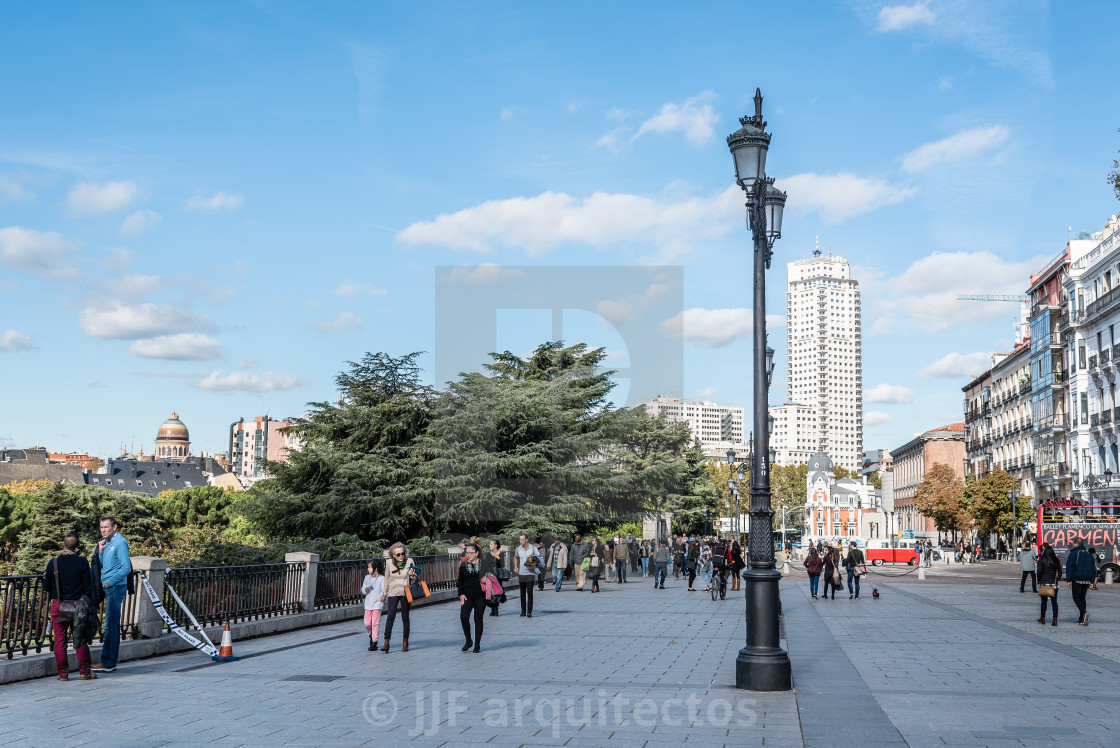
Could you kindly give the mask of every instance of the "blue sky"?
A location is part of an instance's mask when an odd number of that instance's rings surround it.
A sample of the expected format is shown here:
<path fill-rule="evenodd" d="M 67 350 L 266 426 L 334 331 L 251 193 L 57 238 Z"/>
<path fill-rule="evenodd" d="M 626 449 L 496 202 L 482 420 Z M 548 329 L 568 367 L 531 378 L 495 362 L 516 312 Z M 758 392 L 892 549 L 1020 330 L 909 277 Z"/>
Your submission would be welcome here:
<path fill-rule="evenodd" d="M 125 442 L 150 451 L 156 428 L 173 408 L 190 427 L 196 451 L 225 449 L 229 423 L 242 416 L 299 414 L 306 402 L 331 399 L 336 371 L 368 351 L 427 351 L 425 366 L 433 367 L 437 266 L 494 265 L 466 276 L 499 300 L 511 266 L 683 266 L 683 395 L 749 406 L 750 243 L 725 141 L 760 85 L 773 138 L 767 168 L 790 198 L 770 280 L 769 313 L 784 316 L 785 262 L 810 255 L 818 233 L 822 249 L 849 258 L 864 290 L 865 448 L 893 448 L 919 431 L 961 418 L 961 386 L 1011 340 L 1015 305 L 956 302 L 958 293 L 1022 293 L 1029 274 L 1063 249 L 1068 229 L 1095 231 L 1120 208 L 1104 179 L 1120 146 L 1120 115 L 1112 89 L 1116 3 L 930 2 L 914 4 L 602 3 L 255 3 L 4 5 L 0 15 L 0 378 L 0 444 L 115 454 Z M 645 303 L 665 289 L 652 275 L 647 296 L 604 297 L 603 318 L 639 318 L 679 346 L 680 326 L 651 315 L 663 305 Z M 565 313 L 563 337 L 608 347 L 615 365 L 628 366 L 627 344 L 602 318 Z M 495 347 L 523 351 L 552 334 L 550 313 L 503 314 Z M 784 326 L 771 328 L 779 361 L 772 402 L 785 399 Z"/>

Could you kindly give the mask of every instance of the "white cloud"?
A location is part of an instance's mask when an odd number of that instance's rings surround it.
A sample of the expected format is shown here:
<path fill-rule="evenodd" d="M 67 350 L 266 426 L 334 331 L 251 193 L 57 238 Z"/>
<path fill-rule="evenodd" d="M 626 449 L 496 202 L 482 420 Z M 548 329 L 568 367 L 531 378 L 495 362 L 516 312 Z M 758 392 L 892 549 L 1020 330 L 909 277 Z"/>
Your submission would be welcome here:
<path fill-rule="evenodd" d="M 524 272 L 519 269 L 506 267 L 490 263 L 486 263 L 476 266 L 453 266 L 445 280 L 450 283 L 460 283 L 479 284 L 490 283 L 500 280 L 524 276 Z"/>
<path fill-rule="evenodd" d="M 55 232 L 44 232 L 18 227 L 0 228 L 0 263 L 12 270 L 50 278 L 72 278 L 77 276 L 78 272 L 73 263 L 73 257 L 77 250 L 76 245 Z"/>
<path fill-rule="evenodd" d="M 244 196 L 239 193 L 229 193 L 220 191 L 210 196 L 199 195 L 193 196 L 185 201 L 185 210 L 192 211 L 212 212 L 220 210 L 233 210 L 241 206 L 244 202 Z"/>
<path fill-rule="evenodd" d="M 126 304 L 119 301 L 110 301 L 100 305 L 84 309 L 80 315 L 80 326 L 85 333 L 94 337 L 133 340 L 177 333 L 212 329 L 213 325 L 207 316 L 195 314 L 170 305 L 146 304 Z"/>
<path fill-rule="evenodd" d="M 409 246 L 442 246 L 453 249 L 487 253 L 496 245 L 522 247 L 532 256 L 540 255 L 555 247 L 570 243 L 601 245 L 630 242 L 663 244 L 678 241 L 683 236 L 715 236 L 725 232 L 743 220 L 742 196 L 738 187 L 732 186 L 706 197 L 690 197 L 674 200 L 659 200 L 631 194 L 598 192 L 582 199 L 562 193 L 547 192 L 536 196 L 494 200 L 450 214 L 442 214 L 433 220 L 414 223 L 397 234 L 396 241 Z"/>
<path fill-rule="evenodd" d="M 959 301 L 956 296 L 968 294 L 1022 294 L 1030 276 L 1047 258 L 1038 257 L 1019 262 L 1007 261 L 990 252 L 976 252 L 936 252 L 915 261 L 900 275 L 889 278 L 872 268 L 859 268 L 859 276 L 869 306 L 866 317 L 874 320 L 870 331 L 873 336 L 901 330 L 935 332 L 948 330 L 961 325 L 983 323 L 1016 316 L 1019 310 L 1015 305 L 1004 302 Z"/>
<path fill-rule="evenodd" d="M 976 158 L 983 152 L 1003 144 L 1009 136 L 1009 129 L 1000 125 L 972 128 L 934 142 L 925 144 L 902 157 L 901 170 L 908 173 L 920 172 L 943 163 Z"/>
<path fill-rule="evenodd" d="M 596 308 L 596 313 L 613 325 L 617 326 L 625 324 L 639 317 L 645 310 L 650 302 L 672 290 L 673 286 L 662 283 L 652 283 L 642 294 L 635 294 L 619 299 L 601 301 Z"/>
<path fill-rule="evenodd" d="M 684 311 L 661 323 L 659 329 L 662 333 L 678 339 L 683 335 L 687 343 L 707 347 L 719 347 L 739 338 L 751 335 L 753 328 L 753 316 L 751 310 L 743 308 L 709 309 L 700 308 L 693 308 Z M 768 330 L 783 327 L 786 319 L 779 315 L 767 315 Z"/>
<path fill-rule="evenodd" d="M 893 420 L 892 416 L 888 413 L 879 411 L 871 411 L 864 414 L 863 422 L 866 427 L 872 427 L 892 422 Z"/>
<path fill-rule="evenodd" d="M 649 132 L 662 134 L 676 132 L 682 133 L 693 146 L 702 146 L 714 138 L 714 126 L 718 120 L 718 116 L 707 102 L 714 98 L 715 94 L 710 91 L 705 91 L 680 103 L 666 103 L 657 114 L 642 123 L 630 142 Z"/>
<path fill-rule="evenodd" d="M 346 330 L 361 328 L 363 324 L 363 320 L 358 316 L 349 312 L 345 312 L 333 320 L 310 322 L 307 325 L 308 328 L 327 332 L 336 332 Z"/>
<path fill-rule="evenodd" d="M 964 354 L 953 352 L 946 355 L 937 361 L 925 367 L 918 372 L 918 376 L 925 378 L 971 378 L 980 374 L 992 367 L 992 354 L 983 352 Z"/>
<path fill-rule="evenodd" d="M 875 30 L 879 32 L 886 32 L 899 31 L 917 25 L 932 25 L 937 17 L 928 7 L 929 2 L 921 2 L 913 5 L 906 5 L 886 6 L 881 8 L 878 15 L 878 24 Z"/>
<path fill-rule="evenodd" d="M 129 354 L 138 357 L 177 360 L 209 360 L 221 357 L 221 345 L 220 341 L 199 333 L 181 333 L 170 335 L 132 341 L 129 348 Z"/>
<path fill-rule="evenodd" d="M 101 184 L 89 182 L 76 185 L 70 190 L 65 203 L 69 215 L 77 217 L 108 214 L 125 209 L 133 202 L 138 193 L 138 185 L 128 180 Z"/>
<path fill-rule="evenodd" d="M 28 335 L 13 329 L 6 329 L 0 335 L 0 351 L 12 353 L 22 351 L 29 350 L 33 347 L 31 339 Z"/>
<path fill-rule="evenodd" d="M 883 383 L 869 390 L 864 390 L 863 399 L 864 403 L 886 403 L 899 404 L 912 403 L 914 399 L 915 394 L 913 390 L 900 385 L 892 385 Z"/>
<path fill-rule="evenodd" d="M 304 385 L 302 381 L 296 376 L 279 374 L 269 371 L 262 374 L 257 374 L 245 371 L 233 371 L 227 375 L 220 371 L 214 371 L 198 382 L 195 386 L 201 389 L 219 392 L 245 391 L 258 393 L 281 390 L 287 390 Z"/>
<path fill-rule="evenodd" d="M 119 233 L 130 238 L 135 238 L 145 231 L 161 222 L 162 218 L 159 214 L 151 210 L 143 209 L 135 212 L 125 219 L 120 228 Z"/>
<path fill-rule="evenodd" d="M 347 281 L 340 284 L 333 292 L 337 295 L 350 297 L 359 295 L 370 296 L 382 296 L 387 294 L 387 290 L 367 283 L 360 283 Z"/>
<path fill-rule="evenodd" d="M 697 396 L 702 398 L 706 397 L 710 397 L 714 395 L 718 392 L 717 388 L 713 386 L 702 388 L 697 390 L 696 393 Z"/>
<path fill-rule="evenodd" d="M 238 362 L 238 368 L 247 369 L 256 368 L 258 361 L 255 359 L 245 359 Z"/>
<path fill-rule="evenodd" d="M 23 201 L 33 198 L 34 194 L 27 189 L 22 178 L 14 174 L 0 174 L 0 203 Z"/>
<path fill-rule="evenodd" d="M 718 116 L 708 102 L 716 97 L 712 91 L 704 91 L 679 103 L 665 103 L 656 114 L 642 122 L 636 129 L 623 122 L 634 113 L 615 107 L 606 114 L 608 119 L 622 123 L 596 141 L 595 146 L 617 151 L 624 145 L 632 143 L 640 137 L 649 133 L 667 134 L 677 132 L 682 133 L 691 144 L 698 147 L 712 141 L 715 135 L 714 125 L 718 122 Z"/>
<path fill-rule="evenodd" d="M 848 218 L 907 200 L 916 194 L 916 189 L 908 185 L 890 183 L 882 179 L 861 177 L 847 173 L 824 175 L 806 173 L 780 179 L 775 186 L 789 193 L 786 205 L 788 212 L 795 214 L 817 213 L 825 222 L 836 223 Z"/>

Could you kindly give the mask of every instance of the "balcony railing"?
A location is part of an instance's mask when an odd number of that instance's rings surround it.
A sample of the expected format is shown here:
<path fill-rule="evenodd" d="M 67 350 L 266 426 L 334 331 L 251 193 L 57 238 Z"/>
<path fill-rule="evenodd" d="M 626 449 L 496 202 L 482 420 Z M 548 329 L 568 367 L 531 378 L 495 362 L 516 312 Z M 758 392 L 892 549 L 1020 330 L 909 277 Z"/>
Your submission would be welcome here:
<path fill-rule="evenodd" d="M 203 626 L 219 624 L 228 621 L 233 623 L 295 613 L 303 610 L 299 595 L 307 565 L 301 562 L 244 566 L 168 568 L 165 579 Z M 165 588 L 163 605 L 179 626 L 188 627 L 189 619 Z"/>
<path fill-rule="evenodd" d="M 1098 355 L 1090 355 L 1088 361 L 1088 369 L 1091 371 L 1097 368 L 1098 364 Z"/>
<path fill-rule="evenodd" d="M 1100 415 L 1097 413 L 1090 413 L 1090 427 L 1099 427 L 1100 421 Z"/>
<path fill-rule="evenodd" d="M 1100 421 L 1102 426 L 1105 425 L 1111 424 L 1112 420 L 1112 410 L 1106 409 L 1100 413 Z"/>
<path fill-rule="evenodd" d="M 32 648 L 36 653 L 53 650 L 53 630 L 49 618 L 49 598 L 44 589 L 42 575 L 0 577 L 0 652 L 11 660 L 16 652 L 26 655 Z M 139 628 L 137 622 L 138 595 L 128 595 L 125 600 L 121 620 L 121 638 L 139 638 Z M 143 595 L 139 572 L 133 572 L 135 588 Z M 98 629 L 97 641 L 103 641 L 103 631 Z M 99 621 L 104 620 L 102 603 Z"/>
<path fill-rule="evenodd" d="M 362 602 L 361 583 L 366 573 L 367 559 L 341 561 L 320 562 L 318 567 L 315 605 L 316 609 L 339 607 Z M 458 580 L 458 569 L 461 559 L 461 555 L 435 555 L 412 557 L 420 571 L 420 578 L 426 582 L 430 591 L 454 588 Z"/>

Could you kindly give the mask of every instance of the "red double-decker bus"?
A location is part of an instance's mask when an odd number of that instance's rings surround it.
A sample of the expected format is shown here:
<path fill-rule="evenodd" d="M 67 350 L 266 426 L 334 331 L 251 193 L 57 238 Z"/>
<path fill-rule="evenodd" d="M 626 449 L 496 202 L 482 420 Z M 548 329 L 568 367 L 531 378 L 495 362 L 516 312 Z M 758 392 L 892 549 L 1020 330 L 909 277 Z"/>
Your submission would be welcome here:
<path fill-rule="evenodd" d="M 1080 540 L 1084 540 L 1086 547 L 1094 549 L 1100 579 L 1110 570 L 1114 579 L 1120 579 L 1120 506 L 1086 505 L 1072 499 L 1043 503 L 1038 510 L 1038 545 L 1045 543 L 1051 545 L 1064 563 L 1069 550 L 1077 545 Z"/>

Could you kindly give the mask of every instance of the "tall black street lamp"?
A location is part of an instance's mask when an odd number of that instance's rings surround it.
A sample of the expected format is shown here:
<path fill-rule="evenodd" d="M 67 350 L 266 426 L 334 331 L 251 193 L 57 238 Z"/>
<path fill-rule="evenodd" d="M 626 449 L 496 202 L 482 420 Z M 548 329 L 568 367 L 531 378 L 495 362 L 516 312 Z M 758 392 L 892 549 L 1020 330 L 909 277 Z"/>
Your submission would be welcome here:
<path fill-rule="evenodd" d="M 749 569 L 745 572 L 747 643 L 736 659 L 736 684 L 738 688 L 759 691 L 783 691 L 793 688 L 789 655 L 779 646 L 780 599 L 778 585 L 781 575 L 776 569 L 773 542 L 773 521 L 768 460 L 769 429 L 768 392 L 772 370 L 772 353 L 767 351 L 765 288 L 765 272 L 770 267 L 773 242 L 779 237 L 786 194 L 773 187 L 773 179 L 766 176 L 765 163 L 771 135 L 765 132 L 766 122 L 762 119 L 762 93 L 756 88 L 754 117 L 740 117 L 741 129 L 726 138 L 735 162 L 737 182 L 747 195 L 748 223 L 752 233 L 754 254 L 753 345 L 753 398 L 754 434 L 757 440 L 752 458 L 750 497 Z"/>

